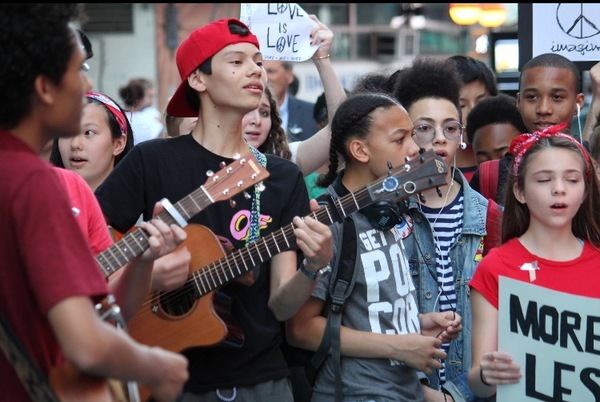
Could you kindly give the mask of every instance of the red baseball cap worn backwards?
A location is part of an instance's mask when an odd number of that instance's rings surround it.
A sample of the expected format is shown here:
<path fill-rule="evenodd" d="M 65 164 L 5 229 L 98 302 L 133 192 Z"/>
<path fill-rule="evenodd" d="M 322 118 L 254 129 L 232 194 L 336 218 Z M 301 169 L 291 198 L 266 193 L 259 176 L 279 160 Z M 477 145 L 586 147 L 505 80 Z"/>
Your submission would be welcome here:
<path fill-rule="evenodd" d="M 204 62 L 213 56 L 228 45 L 246 42 L 253 44 L 260 49 L 257 37 L 251 32 L 245 36 L 230 33 L 229 26 L 230 21 L 243 27 L 248 28 L 242 21 L 234 18 L 225 18 L 210 23 L 193 31 L 188 38 L 181 43 L 176 54 L 176 61 L 179 73 L 182 81 L 167 105 L 167 113 L 172 116 L 177 117 L 198 117 L 198 111 L 191 108 L 186 99 L 186 94 L 187 78 Z"/>

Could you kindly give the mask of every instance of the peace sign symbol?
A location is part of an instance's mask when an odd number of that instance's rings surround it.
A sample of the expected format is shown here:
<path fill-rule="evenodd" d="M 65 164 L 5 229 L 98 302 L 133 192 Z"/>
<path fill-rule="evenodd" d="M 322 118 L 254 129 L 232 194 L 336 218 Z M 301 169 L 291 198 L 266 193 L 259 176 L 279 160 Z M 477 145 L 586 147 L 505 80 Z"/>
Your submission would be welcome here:
<path fill-rule="evenodd" d="M 556 10 L 556 19 L 561 30 L 571 37 L 578 39 L 590 38 L 600 33 L 600 4 L 584 3 L 569 4 L 563 3 L 559 3 Z"/>

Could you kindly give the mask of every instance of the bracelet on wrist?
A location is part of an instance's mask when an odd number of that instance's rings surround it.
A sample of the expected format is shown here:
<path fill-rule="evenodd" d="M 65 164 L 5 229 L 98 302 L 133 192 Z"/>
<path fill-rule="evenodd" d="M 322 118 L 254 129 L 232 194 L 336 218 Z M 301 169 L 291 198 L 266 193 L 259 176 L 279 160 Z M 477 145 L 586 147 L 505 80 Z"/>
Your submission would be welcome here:
<path fill-rule="evenodd" d="M 487 382 L 484 380 L 482 368 L 480 366 L 480 379 L 482 383 L 486 386 L 492 386 L 494 385 Z"/>
<path fill-rule="evenodd" d="M 316 56 L 315 54 L 314 59 L 318 60 L 325 59 L 330 57 L 330 54 L 328 54 L 324 56 Z"/>

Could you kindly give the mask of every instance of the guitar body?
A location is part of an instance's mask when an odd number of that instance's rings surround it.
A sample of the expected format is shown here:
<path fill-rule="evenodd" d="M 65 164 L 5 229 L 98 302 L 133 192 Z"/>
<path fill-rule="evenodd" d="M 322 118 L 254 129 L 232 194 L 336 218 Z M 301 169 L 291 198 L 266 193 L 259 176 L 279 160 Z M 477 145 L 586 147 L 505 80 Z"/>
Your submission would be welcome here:
<path fill-rule="evenodd" d="M 199 298 L 193 294 L 193 290 L 185 286 L 184 294 L 180 289 L 167 292 L 154 292 L 143 304 L 128 324 L 128 333 L 139 342 L 152 346 L 158 346 L 174 352 L 181 352 L 190 347 L 204 347 L 223 344 L 239 348 L 243 343 L 243 333 L 235 324 L 231 316 L 230 309 L 231 302 L 228 296 L 217 290 L 212 291 Z M 207 227 L 196 224 L 188 224 L 184 229 L 188 235 L 187 239 L 179 246 L 188 248 L 191 252 L 190 273 L 212 261 L 217 260 L 225 254 L 217 237 Z M 146 386 L 140 383 L 139 390 L 141 400 L 145 402 L 151 395 Z"/>
<path fill-rule="evenodd" d="M 125 387 L 118 381 L 88 375 L 84 374 L 69 363 L 67 362 L 51 370 L 49 376 L 49 381 L 50 385 L 57 397 L 62 402 L 134 402 L 127 394 Z"/>
<path fill-rule="evenodd" d="M 129 323 L 128 330 L 132 337 L 142 343 L 178 352 L 193 347 L 204 347 L 219 344 L 240 345 L 243 341 L 243 334 L 230 318 L 230 303 L 227 296 L 217 290 L 235 280 L 245 284 L 244 278 L 252 274 L 253 267 L 269 259 L 274 255 L 290 249 L 289 245 L 295 243 L 294 224 L 290 223 L 255 242 L 226 254 L 216 236 L 206 226 L 191 224 L 186 227 L 188 237 L 182 246 L 187 246 L 192 256 L 188 278 L 182 287 L 168 292 L 154 292 Z M 430 150 L 421 154 L 402 165 L 388 171 L 386 175 L 355 192 L 348 194 L 308 215 L 322 223 L 330 224 L 341 221 L 350 214 L 382 199 L 390 199 L 396 202 L 425 189 L 447 184 L 446 178 L 447 168 L 443 159 Z M 142 385 L 140 394 L 145 398 L 148 394 Z"/>
<path fill-rule="evenodd" d="M 141 343 L 153 346 L 159 346 L 171 351 L 180 352 L 192 346 L 197 347 L 205 347 L 224 343 L 234 347 L 239 347 L 243 342 L 243 334 L 235 324 L 230 313 L 230 301 L 228 296 L 216 290 L 210 292 L 199 298 L 194 294 L 194 290 L 185 286 L 182 288 L 167 292 L 154 292 L 145 302 L 128 324 L 128 333 L 135 339 Z M 184 228 L 188 235 L 186 241 L 179 247 L 187 247 L 191 253 L 190 274 L 211 262 L 222 258 L 225 254 L 217 237 L 207 227 L 196 224 L 190 224 Z"/>
<path fill-rule="evenodd" d="M 148 322 L 138 319 L 143 325 L 132 324 L 134 331 L 129 335 L 145 344 L 161 346 L 172 351 L 182 351 L 189 343 L 175 341 L 174 332 L 199 336 L 191 344 L 210 345 L 232 339 L 232 345 L 241 345 L 243 339 L 242 332 L 233 327 L 233 322 L 225 317 L 230 310 L 226 295 L 219 296 L 216 291 L 195 303 L 190 304 L 186 296 L 181 304 L 178 299 L 170 299 L 178 291 L 157 293 L 139 309 L 136 317 L 148 314 Z M 267 178 L 270 174 L 258 161 L 252 151 L 248 152 L 228 165 L 222 164 L 222 169 L 210 177 L 205 184 L 171 206 L 176 213 L 189 219 L 213 203 L 226 200 Z M 148 390 L 134 382 L 122 383 L 116 380 L 96 377 L 81 373 L 71 364 L 67 362 L 52 369 L 49 376 L 51 386 L 61 402 L 139 402 L 142 394 L 145 400 L 150 396 Z M 125 235 L 114 231 L 114 244 L 96 256 L 96 261 L 106 278 L 116 273 L 124 265 L 148 249 L 148 234 L 139 227 L 133 227 Z M 218 240 L 209 230 L 198 225 L 190 225 L 186 228 L 190 240 L 183 243 L 194 251 L 191 266 L 204 266 L 204 261 L 199 256 L 218 259 L 224 255 Z M 118 328 L 123 330 L 126 326 L 113 297 L 96 306 L 104 319 L 114 320 Z M 157 217 L 167 224 L 180 224 L 166 209 Z M 148 334 L 157 335 L 156 340 L 149 340 Z M 194 327 L 196 321 L 202 321 L 203 325 Z M 151 311 L 157 304 L 156 315 Z M 220 319 L 217 314 L 222 314 L 225 318 Z"/>

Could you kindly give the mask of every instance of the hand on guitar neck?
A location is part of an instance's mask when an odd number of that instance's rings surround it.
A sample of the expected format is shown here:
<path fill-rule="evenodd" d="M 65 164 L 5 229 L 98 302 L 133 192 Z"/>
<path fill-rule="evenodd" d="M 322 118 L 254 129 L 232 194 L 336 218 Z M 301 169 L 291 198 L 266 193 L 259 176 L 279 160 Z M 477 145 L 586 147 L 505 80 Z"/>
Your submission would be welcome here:
<path fill-rule="evenodd" d="M 207 228 L 201 225 L 187 225 L 186 230 L 188 237 L 182 245 L 191 251 L 192 257 L 187 280 L 180 288 L 167 292 L 154 291 L 129 323 L 129 331 L 132 337 L 145 344 L 160 346 L 172 351 L 182 351 L 191 347 L 211 346 L 223 343 L 229 346 L 240 346 L 243 341 L 243 334 L 230 317 L 230 301 L 218 289 L 252 271 L 257 262 L 264 262 L 277 254 L 290 249 L 289 245 L 296 241 L 295 224 L 291 223 L 250 245 L 226 254 L 216 236 Z M 392 199 L 397 202 L 411 195 L 420 193 L 424 189 L 445 185 L 447 168 L 443 160 L 431 150 L 403 165 L 392 170 L 385 176 L 359 190 L 336 200 L 334 206 L 324 206 L 308 216 L 322 223 L 332 224 L 380 199 Z M 142 386 L 141 393 L 145 392 Z"/>

